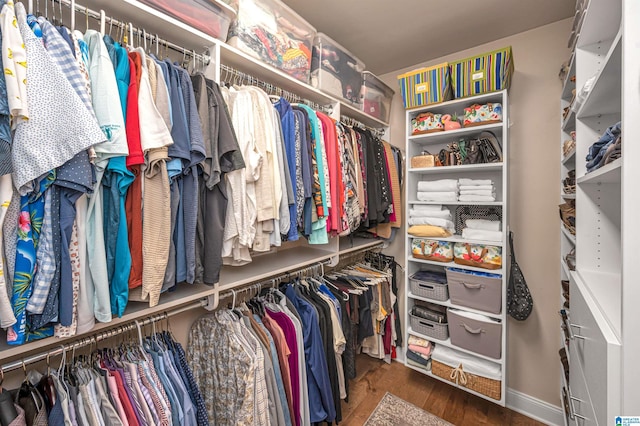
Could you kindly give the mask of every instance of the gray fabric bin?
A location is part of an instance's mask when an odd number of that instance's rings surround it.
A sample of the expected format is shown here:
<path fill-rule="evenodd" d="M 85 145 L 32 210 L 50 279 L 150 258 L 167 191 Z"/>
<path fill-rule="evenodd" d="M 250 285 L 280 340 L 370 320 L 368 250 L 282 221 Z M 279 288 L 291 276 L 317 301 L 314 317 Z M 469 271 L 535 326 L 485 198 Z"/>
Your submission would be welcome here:
<path fill-rule="evenodd" d="M 449 336 L 447 323 L 438 323 L 427 319 L 421 318 L 410 313 L 410 322 L 412 330 L 416 332 L 435 339 L 440 340 L 446 340 Z"/>
<path fill-rule="evenodd" d="M 502 275 L 461 270 L 454 268 L 447 268 L 446 272 L 450 299 L 453 304 L 471 308 L 496 314 L 500 314 L 502 306 Z"/>
<path fill-rule="evenodd" d="M 501 357 L 502 324 L 491 319 L 481 315 L 454 309 L 448 309 L 449 332 L 451 343 L 456 346 L 491 358 L 498 359 L 502 358 Z"/>

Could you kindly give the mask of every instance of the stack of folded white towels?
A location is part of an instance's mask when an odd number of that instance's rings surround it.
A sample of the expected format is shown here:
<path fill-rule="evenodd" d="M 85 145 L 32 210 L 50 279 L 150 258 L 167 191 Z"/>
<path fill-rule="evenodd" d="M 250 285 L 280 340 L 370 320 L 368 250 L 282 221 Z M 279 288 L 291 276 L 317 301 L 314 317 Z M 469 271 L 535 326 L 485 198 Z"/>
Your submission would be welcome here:
<path fill-rule="evenodd" d="M 409 217 L 408 221 L 410 226 L 417 225 L 428 225 L 440 227 L 448 231 L 453 235 L 455 232 L 455 226 L 453 222 L 450 210 L 442 205 L 414 205 L 409 211 Z"/>
<path fill-rule="evenodd" d="M 463 239 L 501 242 L 503 238 L 503 233 L 501 230 L 501 222 L 497 221 L 482 219 L 467 219 L 465 223 L 466 227 L 462 232 Z"/>
<path fill-rule="evenodd" d="M 458 183 L 459 189 L 459 196 L 458 200 L 464 202 L 491 202 L 496 200 L 495 188 L 491 179 L 480 180 L 476 180 L 461 178 Z"/>
<path fill-rule="evenodd" d="M 458 193 L 458 179 L 441 179 L 443 180 L 429 181 L 418 181 L 417 196 L 418 201 L 435 202 L 453 202 L 457 201 Z"/>

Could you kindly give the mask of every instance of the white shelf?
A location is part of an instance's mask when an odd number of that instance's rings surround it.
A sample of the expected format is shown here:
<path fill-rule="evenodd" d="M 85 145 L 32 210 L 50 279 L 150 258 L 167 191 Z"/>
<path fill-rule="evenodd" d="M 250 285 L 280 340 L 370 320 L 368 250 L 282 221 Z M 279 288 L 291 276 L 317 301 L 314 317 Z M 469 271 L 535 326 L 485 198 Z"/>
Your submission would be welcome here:
<path fill-rule="evenodd" d="M 457 112 L 459 116 L 464 108 L 476 104 L 481 104 L 489 102 L 496 102 L 500 103 L 503 99 L 503 95 L 507 91 L 500 91 L 479 95 L 456 99 L 436 104 L 432 104 L 417 108 L 408 111 L 412 117 L 414 117 L 423 112 L 431 112 L 436 111 L 443 114 Z"/>
<path fill-rule="evenodd" d="M 426 144 L 439 144 L 452 142 L 466 136 L 478 135 L 485 131 L 493 131 L 498 132 L 503 126 L 503 122 L 499 123 L 494 123 L 478 126 L 469 127 L 453 130 L 443 131 L 419 135 L 409 136 L 408 139 L 411 143 L 415 143 L 423 145 Z"/>
<path fill-rule="evenodd" d="M 473 172 L 496 171 L 500 171 L 503 167 L 503 163 L 489 163 L 485 164 L 474 164 L 468 165 L 446 166 L 438 167 L 416 168 L 409 168 L 408 173 L 425 174 L 432 174 L 447 173 L 447 174 L 463 172 Z"/>
<path fill-rule="evenodd" d="M 608 114 L 619 114 L 621 111 L 621 103 L 620 98 L 617 94 L 621 91 L 622 65 L 622 50 L 621 33 L 618 33 L 611 46 L 604 61 L 604 65 L 600 70 L 592 89 L 587 95 L 577 114 L 578 119 L 599 115 Z"/>
<path fill-rule="evenodd" d="M 482 206 L 502 206 L 505 204 L 501 201 L 487 202 L 463 202 L 459 201 L 451 202 L 452 201 L 444 202 L 437 202 L 419 201 L 409 201 L 408 204 L 413 205 L 443 205 L 448 206 L 459 205 Z"/>
<path fill-rule="evenodd" d="M 563 223 L 561 223 L 561 230 L 562 232 L 571 243 L 575 246 L 576 244 L 576 236 L 570 233 L 568 229 L 565 227 Z"/>
<path fill-rule="evenodd" d="M 592 184 L 619 184 L 621 181 L 621 174 L 622 158 L 620 158 L 604 166 L 581 177 L 577 178 L 577 184 L 581 185 Z"/>
<path fill-rule="evenodd" d="M 564 199 L 576 199 L 576 195 L 575 193 L 571 194 L 567 194 L 563 192 L 561 192 L 561 197 Z"/>
<path fill-rule="evenodd" d="M 572 272 L 572 278 L 581 282 L 590 292 L 595 302 L 599 307 L 602 313 L 618 338 L 621 336 L 621 317 L 620 306 L 622 295 L 621 275 L 618 273 L 605 273 L 594 270 L 585 270 L 578 268 L 577 271 Z"/>
<path fill-rule="evenodd" d="M 408 329 L 408 334 L 412 334 L 418 337 L 428 340 L 434 343 L 442 345 L 473 356 L 499 365 L 504 365 L 504 357 L 497 359 L 485 356 L 477 353 L 457 346 L 452 344 L 450 338 L 448 338 L 445 340 L 440 340 L 415 331 L 410 327 Z M 503 328 L 502 332 L 504 333 L 505 329 Z"/>
<path fill-rule="evenodd" d="M 585 10 L 585 14 L 580 27 L 580 36 L 576 45 L 578 48 L 593 44 L 599 41 L 613 39 L 621 25 L 621 9 L 619 5 L 609 0 L 589 0 Z"/>
<path fill-rule="evenodd" d="M 496 400 L 473 390 L 442 378 L 433 374 L 431 371 L 411 365 L 412 364 L 405 363 L 406 367 L 423 374 L 434 379 L 441 381 L 454 387 L 464 390 L 464 391 L 476 396 L 494 403 L 498 403 L 504 406 L 505 398 L 502 391 L 501 400 Z M 504 384 L 503 387 L 504 390 Z"/>
<path fill-rule="evenodd" d="M 569 72 L 568 72 L 563 85 L 563 89 L 562 94 L 560 98 L 568 102 L 571 101 L 572 96 L 573 98 L 572 90 L 576 88 L 575 81 L 571 82 L 571 76 L 576 77 L 576 66 L 575 55 L 572 56 L 569 68 Z"/>
<path fill-rule="evenodd" d="M 455 243 L 465 243 L 483 245 L 489 245 L 503 247 L 501 246 L 505 245 L 504 241 L 494 241 L 484 240 L 466 239 L 459 235 L 453 235 L 449 237 L 420 237 L 409 234 L 407 234 L 407 237 L 412 239 L 415 238 L 420 238 L 424 239 L 425 238 L 432 239 L 440 241 L 447 241 Z"/>
<path fill-rule="evenodd" d="M 472 271 L 489 273 L 500 274 L 504 274 L 504 268 L 505 266 L 503 262 L 503 268 L 494 270 L 486 269 L 463 265 L 458 264 L 454 262 L 440 262 L 420 259 L 410 256 L 407 261 L 426 264 L 443 267 L 448 267 L 462 269 Z"/>
<path fill-rule="evenodd" d="M 567 154 L 562 160 L 562 164 L 566 164 L 569 162 L 575 161 L 576 148 L 574 146 L 574 149 Z"/>
<path fill-rule="evenodd" d="M 352 238 L 348 237 L 340 237 L 339 244 L 339 254 L 342 255 L 367 248 L 371 248 L 383 245 L 383 241 L 377 239 L 365 238 Z"/>
<path fill-rule="evenodd" d="M 479 310 L 459 305 L 452 303 L 449 299 L 445 301 L 440 301 L 416 295 L 410 292 L 409 291 L 408 297 L 412 299 L 423 301 L 439 305 L 474 313 L 486 316 L 491 318 L 500 320 L 504 321 L 505 318 L 503 314 L 497 314 Z"/>

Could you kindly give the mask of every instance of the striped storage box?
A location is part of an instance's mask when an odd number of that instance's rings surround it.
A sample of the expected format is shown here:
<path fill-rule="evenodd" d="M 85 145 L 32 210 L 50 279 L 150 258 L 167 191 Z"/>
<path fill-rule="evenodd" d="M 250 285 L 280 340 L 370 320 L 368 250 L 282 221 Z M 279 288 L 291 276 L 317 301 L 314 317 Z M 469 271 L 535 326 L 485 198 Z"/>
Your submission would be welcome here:
<path fill-rule="evenodd" d="M 450 69 L 448 63 L 443 63 L 438 65 L 430 67 L 418 69 L 398 76 L 399 84 L 404 103 L 405 109 L 410 109 L 432 104 L 443 102 L 452 99 L 452 93 L 450 79 Z"/>
<path fill-rule="evenodd" d="M 476 95 L 497 91 L 505 89 L 509 89 L 512 75 L 514 71 L 514 65 L 511 46 L 476 56 L 467 58 L 450 63 L 451 82 L 453 90 L 453 94 L 456 99 Z"/>

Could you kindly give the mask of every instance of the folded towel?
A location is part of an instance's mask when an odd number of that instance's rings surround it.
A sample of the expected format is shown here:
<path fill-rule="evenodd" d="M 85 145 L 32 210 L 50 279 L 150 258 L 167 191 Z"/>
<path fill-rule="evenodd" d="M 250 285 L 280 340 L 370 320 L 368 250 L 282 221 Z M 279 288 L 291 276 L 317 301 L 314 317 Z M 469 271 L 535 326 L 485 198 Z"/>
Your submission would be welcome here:
<path fill-rule="evenodd" d="M 421 355 L 416 353 L 409 350 L 406 355 L 409 360 L 414 362 L 420 365 L 424 368 L 428 366 L 429 362 L 428 360 L 424 359 Z"/>
<path fill-rule="evenodd" d="M 467 219 L 465 223 L 467 228 L 471 229 L 493 231 L 501 231 L 501 222 L 499 221 L 483 219 Z"/>
<path fill-rule="evenodd" d="M 410 235 L 418 237 L 433 238 L 443 238 L 450 237 L 453 233 L 448 230 L 438 226 L 426 225 L 414 225 L 409 227 L 407 231 Z"/>
<path fill-rule="evenodd" d="M 426 339 L 424 339 L 421 337 L 417 337 L 413 335 L 409 335 L 409 344 L 412 345 L 421 346 L 424 348 L 430 348 L 431 346 L 431 342 Z"/>
<path fill-rule="evenodd" d="M 491 196 L 495 196 L 495 192 L 491 190 L 467 190 L 463 191 L 460 191 L 460 195 L 474 195 Z"/>
<path fill-rule="evenodd" d="M 452 191 L 456 191 L 458 187 L 458 181 L 454 179 L 441 179 L 443 180 L 429 181 L 419 181 L 417 189 L 421 192 L 437 192 Z"/>
<path fill-rule="evenodd" d="M 420 210 L 410 209 L 409 214 L 410 217 L 431 217 L 438 218 L 451 219 L 451 214 L 448 209 L 444 210 L 436 211 L 426 211 Z"/>
<path fill-rule="evenodd" d="M 438 202 L 457 201 L 457 196 L 458 196 L 457 192 L 417 192 L 417 199 L 420 201 L 433 201 Z"/>
<path fill-rule="evenodd" d="M 460 178 L 458 184 L 459 182 L 459 186 L 475 186 L 488 185 L 492 185 L 493 181 L 490 179 L 476 180 L 464 178 Z"/>
<path fill-rule="evenodd" d="M 495 189 L 494 185 L 463 185 L 465 186 L 460 186 L 459 189 L 460 191 L 467 190 L 495 190 Z"/>
<path fill-rule="evenodd" d="M 416 345 L 409 345 L 409 349 L 414 352 L 423 356 L 423 357 L 430 358 L 431 352 L 431 346 L 427 347 L 424 347 Z"/>
<path fill-rule="evenodd" d="M 459 201 L 466 202 L 491 202 L 495 201 L 495 197 L 493 196 L 471 195 L 462 195 L 459 197 Z"/>
<path fill-rule="evenodd" d="M 441 205 L 413 205 L 412 209 L 414 210 L 421 211 L 434 211 L 449 210 Z"/>
<path fill-rule="evenodd" d="M 503 231 L 492 231 L 475 229 L 465 228 L 462 232 L 462 236 L 464 239 L 477 240 L 482 240 L 496 242 L 502 241 L 503 235 Z"/>
<path fill-rule="evenodd" d="M 413 361 L 407 357 L 407 365 L 410 365 L 415 368 L 427 371 L 431 371 L 431 360 L 429 360 L 426 366 L 425 366 Z"/>
<path fill-rule="evenodd" d="M 438 218 L 419 217 L 411 217 L 408 219 L 409 225 L 429 225 L 441 227 L 450 230 L 456 229 L 454 223 L 450 220 Z"/>

